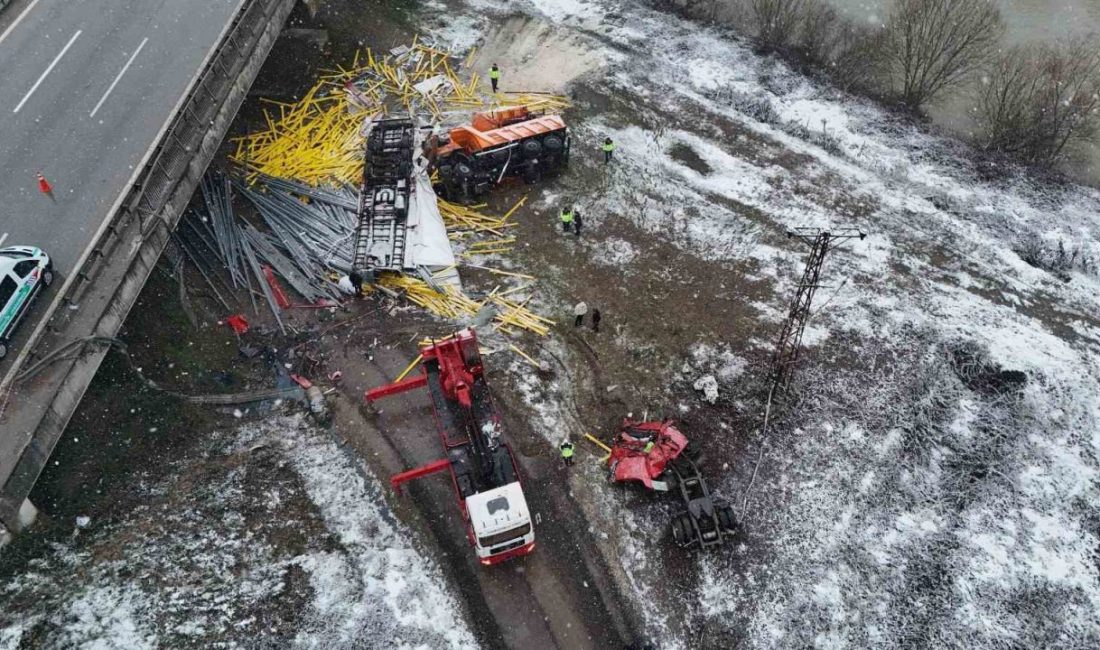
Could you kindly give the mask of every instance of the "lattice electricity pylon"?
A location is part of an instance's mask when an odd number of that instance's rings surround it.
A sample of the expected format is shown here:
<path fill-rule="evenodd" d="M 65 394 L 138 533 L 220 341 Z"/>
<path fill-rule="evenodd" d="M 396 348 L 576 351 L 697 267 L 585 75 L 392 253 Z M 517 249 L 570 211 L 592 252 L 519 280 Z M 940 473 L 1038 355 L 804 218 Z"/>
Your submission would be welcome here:
<path fill-rule="evenodd" d="M 797 286 L 772 359 L 773 385 L 773 392 L 786 391 L 801 349 L 801 342 L 806 322 L 809 316 L 813 297 L 818 286 L 822 266 L 827 252 L 841 241 L 857 238 L 864 239 L 867 235 L 857 229 L 848 228 L 832 231 L 804 228 L 799 228 L 787 232 L 788 237 L 796 237 L 811 244 L 811 248 L 802 277 Z"/>

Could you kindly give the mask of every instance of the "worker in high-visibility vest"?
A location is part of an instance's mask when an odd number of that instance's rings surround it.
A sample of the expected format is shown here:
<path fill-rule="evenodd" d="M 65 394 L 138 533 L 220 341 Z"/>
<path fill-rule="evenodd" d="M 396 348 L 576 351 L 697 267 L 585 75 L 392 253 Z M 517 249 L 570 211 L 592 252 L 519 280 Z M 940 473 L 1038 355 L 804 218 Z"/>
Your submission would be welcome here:
<path fill-rule="evenodd" d="M 574 445 L 567 438 L 559 446 L 561 456 L 565 465 L 570 467 L 573 463 Z"/>
<path fill-rule="evenodd" d="M 561 210 L 560 216 L 563 232 L 568 233 L 573 229 L 574 215 L 574 208 L 570 206 Z"/>
<path fill-rule="evenodd" d="M 493 93 L 496 93 L 498 89 L 498 85 L 500 78 L 501 74 L 500 70 L 495 62 L 491 67 L 489 73 L 489 77 L 491 84 Z"/>
<path fill-rule="evenodd" d="M 612 159 L 612 154 L 615 149 L 615 145 L 610 137 L 607 137 L 601 147 L 601 148 L 604 153 L 605 160 L 605 164 L 609 163 Z"/>
<path fill-rule="evenodd" d="M 653 448 L 654 448 L 655 444 L 653 440 L 649 440 L 645 446 L 644 451 L 645 454 L 649 454 Z"/>

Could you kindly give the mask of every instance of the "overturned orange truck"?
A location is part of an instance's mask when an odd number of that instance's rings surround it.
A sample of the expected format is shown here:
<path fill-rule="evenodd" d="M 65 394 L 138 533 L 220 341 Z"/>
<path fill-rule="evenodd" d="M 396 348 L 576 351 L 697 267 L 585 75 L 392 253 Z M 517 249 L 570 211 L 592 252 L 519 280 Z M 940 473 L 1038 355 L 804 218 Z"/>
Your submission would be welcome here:
<path fill-rule="evenodd" d="M 441 194 L 447 199 L 475 198 L 510 176 L 518 176 L 529 182 L 536 182 L 545 174 L 558 170 L 568 162 L 570 146 L 568 130 L 561 116 L 537 114 L 524 105 L 474 114 L 470 124 L 456 127 L 443 136 L 434 136 L 427 141 L 428 152 L 438 171 Z"/>

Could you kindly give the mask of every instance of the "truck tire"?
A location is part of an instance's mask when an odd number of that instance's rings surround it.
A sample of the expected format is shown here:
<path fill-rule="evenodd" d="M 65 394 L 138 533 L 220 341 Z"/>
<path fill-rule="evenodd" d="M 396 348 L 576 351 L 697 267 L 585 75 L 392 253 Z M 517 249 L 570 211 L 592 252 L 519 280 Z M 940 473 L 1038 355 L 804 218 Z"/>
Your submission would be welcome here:
<path fill-rule="evenodd" d="M 672 533 L 673 539 L 679 546 L 683 547 L 688 545 L 694 540 L 695 536 L 690 515 L 685 513 L 677 516 L 672 520 Z"/>
<path fill-rule="evenodd" d="M 522 145 L 522 149 L 525 159 L 533 159 L 538 157 L 541 153 L 543 148 L 541 143 L 536 139 L 532 138 L 524 141 Z"/>
<path fill-rule="evenodd" d="M 561 138 L 555 135 L 549 135 L 544 138 L 543 145 L 547 151 L 552 154 L 558 154 L 562 151 L 564 144 Z"/>
<path fill-rule="evenodd" d="M 0 340 L 0 359 L 6 358 L 8 351 L 8 345 L 6 340 Z"/>
<path fill-rule="evenodd" d="M 454 166 L 454 175 L 459 179 L 465 180 L 470 178 L 473 176 L 474 172 L 472 165 L 466 161 L 459 161 Z"/>

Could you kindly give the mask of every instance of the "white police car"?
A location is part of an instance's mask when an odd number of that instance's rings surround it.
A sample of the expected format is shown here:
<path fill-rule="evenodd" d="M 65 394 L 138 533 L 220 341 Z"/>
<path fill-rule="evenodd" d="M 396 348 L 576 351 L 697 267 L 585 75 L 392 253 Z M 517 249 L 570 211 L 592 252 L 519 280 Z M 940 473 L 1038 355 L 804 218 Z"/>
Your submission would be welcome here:
<path fill-rule="evenodd" d="M 9 341 L 17 325 L 25 315 L 33 301 L 43 289 L 53 283 L 54 275 L 50 258 L 39 248 L 23 246 L 0 247 L 0 360 L 7 355 Z"/>

